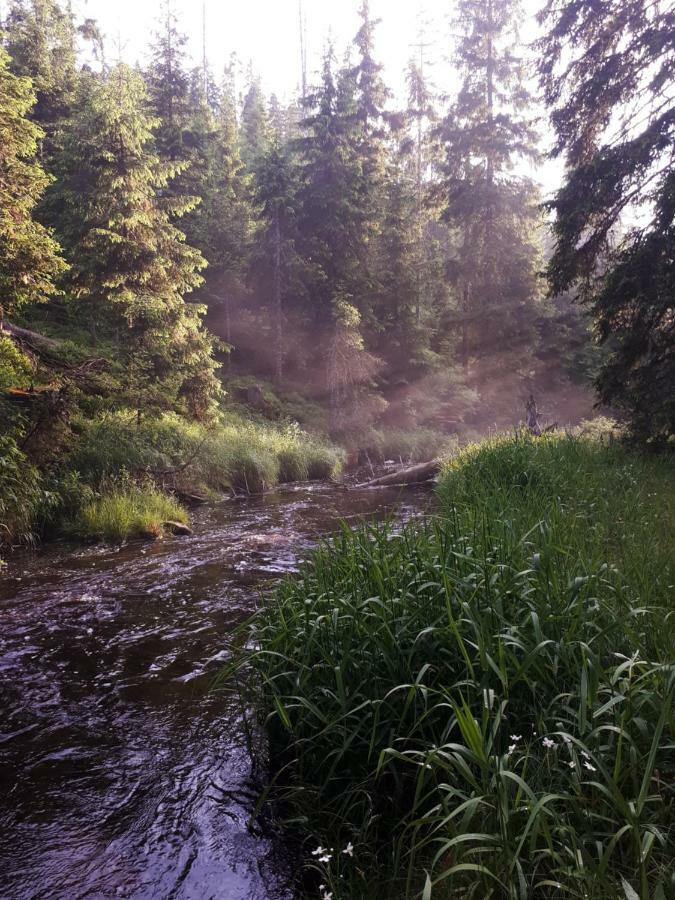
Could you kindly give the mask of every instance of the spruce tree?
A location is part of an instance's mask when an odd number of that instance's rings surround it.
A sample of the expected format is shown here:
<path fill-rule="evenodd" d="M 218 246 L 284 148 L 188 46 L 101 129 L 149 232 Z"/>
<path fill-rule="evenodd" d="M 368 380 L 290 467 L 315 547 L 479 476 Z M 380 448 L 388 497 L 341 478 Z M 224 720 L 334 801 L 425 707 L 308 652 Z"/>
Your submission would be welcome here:
<path fill-rule="evenodd" d="M 122 400 L 139 409 L 168 408 L 184 409 L 194 416 L 206 416 L 212 398 L 217 394 L 211 339 L 201 324 L 202 307 L 184 302 L 184 296 L 202 284 L 200 272 L 206 264 L 201 254 L 187 243 L 172 221 L 192 209 L 196 201 L 169 195 L 166 189 L 185 164 L 161 162 L 153 150 L 153 128 L 159 123 L 147 115 L 147 93 L 141 76 L 120 63 L 103 78 L 92 79 L 82 94 L 68 139 L 59 160 L 59 195 L 63 237 L 73 263 L 69 286 L 94 328 L 102 327 L 119 341 L 119 351 L 124 363 Z"/>
<path fill-rule="evenodd" d="M 376 367 L 363 342 L 361 306 L 372 303 L 373 296 L 367 292 L 371 283 L 364 265 L 368 248 L 363 238 L 367 231 L 368 214 L 363 205 L 363 169 L 357 143 L 357 87 L 354 67 L 347 66 L 342 69 L 336 82 L 333 71 L 334 61 L 332 48 L 327 49 L 324 58 L 321 84 L 315 94 L 309 94 L 306 103 L 311 111 L 303 123 L 305 134 L 298 143 L 301 154 L 302 173 L 300 230 L 302 255 L 308 267 L 309 293 L 313 302 L 313 332 L 321 336 L 321 357 L 327 364 L 326 374 L 333 424 L 348 427 L 364 404 L 363 392 L 369 385 Z"/>
<path fill-rule="evenodd" d="M 610 354 L 597 379 L 600 399 L 624 412 L 639 436 L 664 441 L 675 432 L 675 317 L 672 310 L 675 291 L 675 170 L 672 165 L 675 145 L 675 39 L 675 12 L 671 5 L 638 0 L 610 0 L 602 4 L 601 15 L 591 3 L 549 0 L 539 18 L 548 31 L 540 44 L 540 75 L 557 140 L 554 153 L 566 159 L 565 181 L 549 207 L 555 214 L 554 231 L 556 246 L 547 270 L 552 294 L 571 290 L 585 302 L 595 317 L 597 333 Z"/>
<path fill-rule="evenodd" d="M 441 128 L 446 157 L 445 166 L 446 220 L 454 231 L 457 248 L 452 267 L 459 296 L 457 322 L 460 332 L 460 358 L 467 371 L 471 358 L 520 346 L 521 354 L 527 353 L 527 341 L 532 337 L 533 305 L 538 296 L 536 228 L 540 218 L 537 192 L 531 180 L 516 173 L 515 166 L 536 157 L 536 135 L 531 124 L 530 97 L 525 86 L 522 60 L 517 54 L 518 0 L 459 0 L 457 21 L 462 34 L 455 57 L 463 76 L 462 87 Z"/>
<path fill-rule="evenodd" d="M 241 152 L 242 158 L 249 172 L 253 172 L 257 163 L 265 153 L 268 146 L 270 135 L 269 116 L 265 97 L 261 85 L 260 79 L 250 67 L 247 79 L 247 87 L 244 97 L 241 116 Z"/>
<path fill-rule="evenodd" d="M 295 286 L 296 274 L 301 267 L 296 248 L 296 227 L 298 180 L 296 166 L 289 146 L 278 132 L 273 134 L 266 152 L 259 161 L 256 172 L 256 199 L 260 209 L 260 227 L 254 267 L 264 292 L 269 299 L 267 307 L 270 311 L 273 324 L 274 376 L 276 383 L 281 386 L 284 378 L 286 306 L 291 288 Z"/>
<path fill-rule="evenodd" d="M 174 9 L 174 0 L 162 0 L 159 28 L 151 49 L 151 62 L 146 74 L 150 102 L 153 113 L 159 121 L 155 134 L 156 150 L 161 159 L 173 162 L 189 161 L 189 148 L 185 142 L 185 134 L 188 129 L 191 109 L 190 79 L 186 66 L 186 36 L 179 29 L 178 19 Z"/>
<path fill-rule="evenodd" d="M 36 102 L 31 112 L 31 116 L 45 132 L 50 142 L 61 121 L 69 117 L 75 97 L 77 77 L 77 59 L 76 30 L 72 13 L 69 6 L 64 7 L 58 0 L 12 0 L 6 22 L 7 45 L 14 73 L 32 78 L 36 94 Z"/>
<path fill-rule="evenodd" d="M 231 316 L 234 299 L 242 295 L 252 248 L 255 224 L 255 214 L 252 195 L 252 176 L 246 172 L 240 153 L 234 89 L 231 72 L 227 72 L 219 92 L 220 100 L 216 114 L 203 101 L 197 108 L 204 124 L 199 132 L 199 158 L 187 174 L 191 193 L 199 193 L 203 201 L 186 216 L 186 232 L 191 242 L 202 252 L 209 264 L 205 274 L 205 283 L 198 290 L 198 295 L 209 308 L 209 318 L 220 337 L 231 343 Z"/>
<path fill-rule="evenodd" d="M 36 98 L 30 79 L 11 74 L 9 55 L 0 46 L 0 323 L 3 307 L 10 313 L 22 306 L 33 302 L 45 300 L 56 292 L 54 281 L 66 267 L 59 255 L 59 247 L 48 231 L 33 218 L 33 212 L 50 180 L 36 159 L 38 144 L 42 136 L 40 128 L 28 119 Z"/>

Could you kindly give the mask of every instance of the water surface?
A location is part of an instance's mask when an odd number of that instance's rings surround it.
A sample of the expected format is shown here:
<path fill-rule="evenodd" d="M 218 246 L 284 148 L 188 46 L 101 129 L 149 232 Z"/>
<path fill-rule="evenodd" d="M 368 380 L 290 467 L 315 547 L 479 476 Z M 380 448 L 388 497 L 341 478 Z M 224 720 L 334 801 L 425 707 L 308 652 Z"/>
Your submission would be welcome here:
<path fill-rule="evenodd" d="M 326 485 L 299 485 L 261 497 L 206 506 L 195 513 L 195 536 L 113 548 L 53 546 L 33 556 L 14 557 L 0 578 L 0 898 L 123 898 L 167 900 L 293 900 L 293 867 L 280 839 L 248 824 L 259 786 L 254 780 L 235 701 L 208 689 L 214 675 L 230 656 L 233 630 L 253 612 L 261 590 L 282 575 L 296 571 L 299 560 L 343 518 L 352 523 L 364 517 L 391 515 L 407 519 L 427 505 L 429 493 L 421 489 L 345 490 Z"/>

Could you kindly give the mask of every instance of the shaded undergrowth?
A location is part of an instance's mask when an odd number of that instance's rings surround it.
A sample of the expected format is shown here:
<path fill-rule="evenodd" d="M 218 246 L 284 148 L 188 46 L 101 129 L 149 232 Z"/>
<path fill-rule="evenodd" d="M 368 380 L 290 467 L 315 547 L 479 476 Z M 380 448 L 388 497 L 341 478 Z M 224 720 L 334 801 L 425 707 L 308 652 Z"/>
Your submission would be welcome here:
<path fill-rule="evenodd" d="M 441 510 L 436 519 L 395 532 L 389 525 L 348 530 L 318 552 L 300 575 L 267 598 L 252 624 L 245 666 L 252 668 L 251 701 L 265 719 L 275 780 L 269 792 L 305 849 L 312 896 L 343 898 L 428 897 L 517 898 L 668 898 L 673 896 L 673 609 L 673 470 L 669 459 L 648 458 L 586 438 L 514 436 L 467 448 L 448 464 L 440 488 Z"/>

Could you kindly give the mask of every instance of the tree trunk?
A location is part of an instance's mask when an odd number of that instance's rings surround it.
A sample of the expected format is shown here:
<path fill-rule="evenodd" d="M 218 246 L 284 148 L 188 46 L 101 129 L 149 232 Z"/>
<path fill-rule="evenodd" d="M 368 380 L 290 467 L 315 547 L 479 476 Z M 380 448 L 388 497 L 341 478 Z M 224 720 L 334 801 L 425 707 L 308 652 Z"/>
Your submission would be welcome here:
<path fill-rule="evenodd" d="M 436 459 L 431 461 L 419 464 L 409 468 L 399 470 L 393 473 L 377 478 L 365 483 L 357 485 L 358 488 L 363 488 L 420 484 L 430 480 L 439 474 L 445 461 L 440 459 Z"/>
<path fill-rule="evenodd" d="M 281 281 L 281 233 L 278 210 L 274 220 L 274 298 L 275 320 L 275 379 L 277 386 L 283 382 L 283 362 L 284 358 L 283 347 L 283 315 Z"/>
<path fill-rule="evenodd" d="M 469 375 L 469 324 L 468 320 L 470 297 L 470 286 L 466 282 L 463 289 L 462 303 L 463 319 L 461 329 L 461 359 L 462 365 L 465 375 Z"/>

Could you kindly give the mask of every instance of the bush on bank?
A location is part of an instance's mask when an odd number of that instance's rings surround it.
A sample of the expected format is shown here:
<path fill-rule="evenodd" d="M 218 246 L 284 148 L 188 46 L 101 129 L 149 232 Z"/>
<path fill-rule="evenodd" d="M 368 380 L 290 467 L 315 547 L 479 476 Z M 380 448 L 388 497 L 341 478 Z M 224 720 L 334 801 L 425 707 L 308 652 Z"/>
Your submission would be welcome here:
<path fill-rule="evenodd" d="M 272 795 L 302 840 L 313 879 L 307 896 L 331 894 L 336 898 L 575 898 L 649 900 L 673 896 L 673 644 L 674 526 L 671 507 L 675 477 L 670 460 L 648 458 L 592 440 L 547 435 L 539 440 L 520 435 L 467 448 L 448 464 L 441 483 L 441 514 L 397 533 L 387 526 L 344 532 L 267 600 L 253 622 L 246 664 L 253 669 L 254 702 L 265 716 L 275 780 Z"/>

